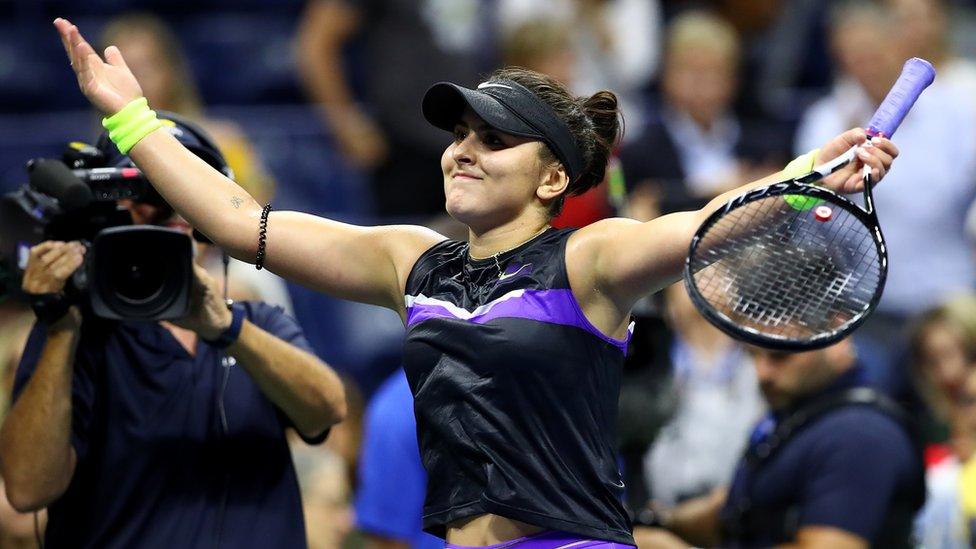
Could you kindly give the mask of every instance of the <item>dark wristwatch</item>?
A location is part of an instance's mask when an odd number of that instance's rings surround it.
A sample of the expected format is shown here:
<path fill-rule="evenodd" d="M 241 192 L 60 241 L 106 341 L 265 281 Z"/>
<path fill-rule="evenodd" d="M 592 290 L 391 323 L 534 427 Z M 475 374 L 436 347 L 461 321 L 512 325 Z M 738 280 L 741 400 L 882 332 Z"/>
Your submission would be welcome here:
<path fill-rule="evenodd" d="M 232 321 L 228 328 L 226 329 L 213 340 L 203 339 L 209 344 L 215 347 L 223 349 L 231 345 L 239 338 L 246 314 L 243 305 L 232 303 L 228 305 L 232 315 Z"/>
<path fill-rule="evenodd" d="M 30 305 L 39 322 L 46 326 L 51 326 L 65 316 L 72 304 L 68 297 L 61 293 L 47 293 L 43 294 L 29 294 Z"/>

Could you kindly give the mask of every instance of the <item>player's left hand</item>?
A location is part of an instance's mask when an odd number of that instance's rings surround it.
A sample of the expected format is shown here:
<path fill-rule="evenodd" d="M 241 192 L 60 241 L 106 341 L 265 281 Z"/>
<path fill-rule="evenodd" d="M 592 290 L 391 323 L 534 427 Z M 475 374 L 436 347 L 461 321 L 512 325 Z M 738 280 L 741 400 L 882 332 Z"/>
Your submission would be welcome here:
<path fill-rule="evenodd" d="M 232 321 L 232 315 L 220 293 L 218 285 L 214 278 L 209 275 L 203 267 L 194 263 L 194 281 L 191 293 L 191 301 L 190 310 L 187 316 L 172 323 L 176 325 L 194 331 L 205 340 L 214 340 L 230 326 Z"/>
<path fill-rule="evenodd" d="M 885 176 L 899 152 L 897 147 L 889 139 L 882 137 L 874 137 L 869 140 L 866 131 L 862 128 L 854 128 L 843 133 L 829 141 L 822 147 L 815 163 L 822 164 L 839 156 L 855 145 L 860 146 L 853 162 L 824 179 L 819 185 L 842 194 L 854 193 L 863 191 L 862 169 L 866 165 L 871 167 L 871 181 L 876 184 Z"/>

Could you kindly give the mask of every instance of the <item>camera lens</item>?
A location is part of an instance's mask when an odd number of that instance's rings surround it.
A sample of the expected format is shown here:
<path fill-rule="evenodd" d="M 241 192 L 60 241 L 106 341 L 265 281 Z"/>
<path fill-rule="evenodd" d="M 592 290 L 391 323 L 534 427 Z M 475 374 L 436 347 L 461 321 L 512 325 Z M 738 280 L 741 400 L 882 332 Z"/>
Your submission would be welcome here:
<path fill-rule="evenodd" d="M 143 305 L 158 297 L 162 292 L 166 282 L 171 276 L 171 262 L 164 261 L 147 250 L 134 250 L 128 257 L 116 256 L 112 264 L 108 265 L 110 283 L 114 288 L 118 299 L 132 305 Z"/>
<path fill-rule="evenodd" d="M 95 313 L 102 318 L 136 320 L 157 320 L 181 318 L 189 309 L 189 291 L 192 284 L 192 245 L 189 236 L 175 230 L 149 225 L 109 227 L 96 236 L 93 246 L 91 273 L 91 302 Z"/>

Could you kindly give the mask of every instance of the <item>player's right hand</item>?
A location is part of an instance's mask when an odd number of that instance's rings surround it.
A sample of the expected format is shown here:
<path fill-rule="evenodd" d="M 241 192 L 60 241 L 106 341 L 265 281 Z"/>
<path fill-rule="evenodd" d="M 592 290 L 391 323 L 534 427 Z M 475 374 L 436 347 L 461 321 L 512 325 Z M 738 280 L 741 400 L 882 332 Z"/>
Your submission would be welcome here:
<path fill-rule="evenodd" d="M 61 37 L 62 42 L 78 81 L 80 89 L 93 105 L 106 115 L 111 115 L 119 111 L 130 102 L 143 96 L 140 85 L 126 64 L 119 49 L 113 45 L 105 49 L 103 60 L 82 36 L 77 27 L 64 18 L 57 18 L 54 23 Z"/>
<path fill-rule="evenodd" d="M 863 128 L 854 128 L 835 137 L 823 145 L 816 160 L 817 165 L 838 157 L 853 146 L 860 146 L 854 161 L 823 179 L 818 185 L 843 194 L 863 192 L 862 168 L 866 165 L 872 168 L 872 184 L 879 182 L 890 169 L 899 152 L 897 147 L 889 139 L 882 137 L 871 138 L 869 147 L 867 143 L 869 137 Z"/>
<path fill-rule="evenodd" d="M 25 272 L 22 281 L 22 290 L 29 295 L 56 294 L 63 292 L 67 279 L 82 265 L 86 249 L 80 242 L 45 241 L 31 248 Z"/>

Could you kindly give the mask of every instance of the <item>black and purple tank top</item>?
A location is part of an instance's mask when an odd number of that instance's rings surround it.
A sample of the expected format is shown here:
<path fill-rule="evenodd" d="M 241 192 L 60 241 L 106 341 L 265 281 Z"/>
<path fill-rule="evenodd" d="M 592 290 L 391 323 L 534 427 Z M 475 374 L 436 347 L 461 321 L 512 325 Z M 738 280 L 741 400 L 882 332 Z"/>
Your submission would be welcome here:
<path fill-rule="evenodd" d="M 573 230 L 550 230 L 515 249 L 485 260 L 471 259 L 466 242 L 446 241 L 433 246 L 418 259 L 406 283 L 407 331 L 404 349 L 404 365 L 414 397 L 421 456 L 429 478 L 424 514 L 424 530 L 444 537 L 446 524 L 466 517 L 491 513 L 549 529 L 633 545 L 631 527 L 621 499 L 624 488 L 615 453 L 617 403 L 627 341 L 608 338 L 587 321 L 570 288 L 565 263 L 566 243 Z"/>

